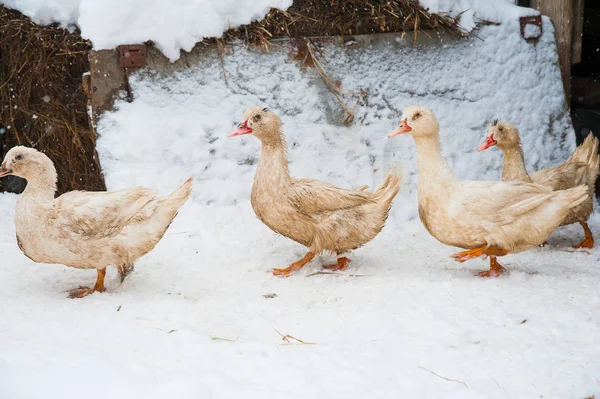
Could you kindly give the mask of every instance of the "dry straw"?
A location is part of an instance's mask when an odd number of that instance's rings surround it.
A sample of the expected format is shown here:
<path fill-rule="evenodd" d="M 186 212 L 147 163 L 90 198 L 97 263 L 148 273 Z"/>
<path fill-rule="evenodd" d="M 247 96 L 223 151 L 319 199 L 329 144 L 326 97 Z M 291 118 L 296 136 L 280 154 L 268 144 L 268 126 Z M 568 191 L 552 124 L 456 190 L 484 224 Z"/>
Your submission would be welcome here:
<path fill-rule="evenodd" d="M 82 74 L 89 70 L 88 53 L 91 44 L 82 40 L 79 34 L 54 26 L 39 26 L 18 12 L 0 6 L 0 128 L 4 132 L 0 137 L 0 154 L 3 158 L 7 150 L 16 145 L 32 146 L 46 153 L 55 163 L 59 175 L 58 190 L 62 192 L 73 189 L 101 190 L 105 188 L 95 149 L 95 136 L 89 125 L 86 106 L 87 98 L 81 89 Z M 13 179 L 9 184 L 16 188 L 23 185 Z"/>

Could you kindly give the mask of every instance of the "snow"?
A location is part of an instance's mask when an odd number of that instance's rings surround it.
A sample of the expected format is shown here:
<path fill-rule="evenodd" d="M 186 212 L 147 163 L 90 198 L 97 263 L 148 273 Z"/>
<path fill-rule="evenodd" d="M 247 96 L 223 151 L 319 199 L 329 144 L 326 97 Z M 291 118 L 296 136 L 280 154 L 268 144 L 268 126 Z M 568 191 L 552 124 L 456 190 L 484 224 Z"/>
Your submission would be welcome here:
<path fill-rule="evenodd" d="M 514 0 L 418 0 L 421 6 L 431 13 L 450 16 L 451 18 L 459 17 L 459 23 L 462 29 L 468 32 L 472 31 L 476 26 L 478 21 L 490 21 L 500 23 L 512 20 L 518 20 L 519 17 L 524 16 L 539 15 L 538 11 L 534 9 L 516 6 Z"/>
<path fill-rule="evenodd" d="M 541 28 L 538 26 L 534 24 L 526 24 L 524 28 L 524 35 L 523 35 L 525 39 L 538 38 L 541 34 Z"/>
<path fill-rule="evenodd" d="M 344 115 L 313 69 L 304 69 L 289 58 L 286 45 L 266 56 L 240 46 L 223 60 L 228 82 L 214 53 L 196 61 L 190 56 L 191 68 L 168 75 L 145 70 L 130 77 L 135 102 L 119 102 L 116 112 L 105 114 L 98 123 L 98 151 L 110 190 L 142 184 L 166 193 L 194 175 L 194 193 L 155 250 L 137 262 L 135 271 L 120 286 L 115 270 L 107 273 L 107 292 L 72 301 L 61 291 L 94 281 L 95 272 L 32 263 L 17 248 L 13 223 L 15 194 L 0 195 L 0 246 L 5 262 L 0 271 L 0 395 L 11 399 L 88 397 L 93 398 L 439 398 L 581 398 L 600 393 L 600 335 L 599 247 L 588 252 L 564 252 L 583 237 L 580 226 L 562 227 L 549 238 L 549 246 L 501 258 L 511 275 L 491 280 L 475 278 L 472 272 L 486 268 L 485 259 L 458 264 L 448 257 L 457 250 L 433 240 L 416 216 L 414 145 L 408 137 L 386 140 L 385 135 L 399 122 L 399 110 L 414 102 L 430 106 L 440 119 L 444 152 L 460 178 L 500 179 L 499 151 L 475 152 L 492 118 L 513 120 L 521 129 L 529 168 L 533 169 L 563 161 L 576 146 L 564 102 L 551 24 L 544 17 L 544 33 L 535 46 L 520 38 L 518 22 L 481 28 L 477 38 L 412 48 L 412 39 L 383 41 L 353 50 L 326 44 L 322 56 L 324 68 L 349 92 L 363 88 L 369 92 L 368 103 L 357 105 L 354 125 L 342 127 Z M 291 278 L 278 279 L 266 272 L 272 267 L 283 267 L 304 255 L 304 247 L 276 235 L 256 219 L 248 199 L 260 146 L 254 137 L 226 138 L 248 105 L 267 105 L 283 118 L 293 175 L 322 179 L 344 187 L 378 184 L 388 168 L 399 167 L 405 178 L 385 228 L 375 240 L 351 254 L 351 269 L 339 275 L 313 275 L 328 258 L 317 259 Z M 296 345 L 284 343 L 277 331 L 314 344 Z M 600 232 L 600 217 L 596 212 L 590 223 L 593 231 Z"/>
<path fill-rule="evenodd" d="M 173 62 L 180 57 L 180 50 L 190 51 L 195 44 L 208 37 L 220 37 L 227 29 L 241 26 L 262 18 L 273 8 L 285 10 L 291 6 L 293 0 L 177 0 L 168 2 L 159 0 L 0 0 L 7 7 L 17 9 L 40 24 L 48 24 L 56 21 L 64 26 L 75 25 L 79 26 L 83 38 L 91 40 L 96 50 L 115 48 L 119 45 L 140 43 L 150 40 Z M 521 16 L 538 15 L 539 11 L 514 5 L 514 1 L 506 0 L 419 0 L 420 4 L 430 12 L 459 18 L 460 27 L 467 32 L 472 31 L 479 20 L 492 21 L 500 23 L 516 20 Z"/>
<path fill-rule="evenodd" d="M 42 24 L 58 22 L 65 26 L 74 24 L 80 27 L 82 38 L 91 40 L 95 50 L 115 48 L 119 45 L 140 43 L 151 40 L 172 62 L 180 57 L 180 50 L 190 51 L 195 44 L 208 37 L 220 37 L 226 30 L 240 26 L 262 18 L 273 8 L 285 10 L 292 5 L 292 0 L 176 0 L 172 1 L 152 0 L 0 0 L 7 7 L 17 9 L 37 23 Z"/>

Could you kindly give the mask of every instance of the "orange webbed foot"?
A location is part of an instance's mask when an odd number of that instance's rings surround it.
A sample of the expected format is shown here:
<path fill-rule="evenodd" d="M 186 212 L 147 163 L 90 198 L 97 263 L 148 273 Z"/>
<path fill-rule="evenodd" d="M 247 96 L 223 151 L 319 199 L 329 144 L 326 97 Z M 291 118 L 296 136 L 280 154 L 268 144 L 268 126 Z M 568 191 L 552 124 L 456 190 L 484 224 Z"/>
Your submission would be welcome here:
<path fill-rule="evenodd" d="M 583 240 L 583 241 L 576 245 L 571 246 L 576 249 L 585 248 L 586 248 L 590 249 L 594 247 L 594 242 L 593 238 L 587 237 Z"/>
<path fill-rule="evenodd" d="M 348 265 L 351 261 L 349 258 L 345 257 L 341 257 L 337 259 L 337 263 L 332 265 L 323 265 L 323 269 L 329 270 L 332 271 L 344 271 L 348 269 Z"/>
<path fill-rule="evenodd" d="M 67 298 L 73 299 L 78 298 L 82 298 L 89 295 L 94 293 L 95 292 L 102 292 L 106 290 L 102 288 L 102 291 L 98 291 L 94 288 L 84 287 L 86 286 L 81 286 L 78 288 L 65 291 L 69 294 Z"/>
<path fill-rule="evenodd" d="M 292 265 L 286 268 L 275 268 L 271 270 L 271 271 L 274 276 L 281 277 L 287 277 L 299 269 L 295 268 L 293 268 L 293 263 Z"/>
<path fill-rule="evenodd" d="M 452 258 L 461 263 L 484 255 L 489 256 L 503 256 L 509 253 L 508 251 L 503 249 L 492 247 L 480 247 L 467 250 L 451 255 Z"/>
<path fill-rule="evenodd" d="M 481 256 L 485 254 L 485 247 L 479 247 L 481 248 L 476 248 L 467 250 L 451 255 L 451 257 L 457 261 L 457 262 L 462 263 L 470 259 L 473 259 Z"/>
<path fill-rule="evenodd" d="M 280 269 L 276 268 L 271 270 L 273 275 L 279 277 L 287 277 L 293 273 L 301 269 L 315 257 L 316 253 L 309 251 L 302 259 L 293 263 L 286 268 Z"/>
<path fill-rule="evenodd" d="M 97 269 L 97 279 L 93 287 L 89 288 L 84 286 L 81 286 L 78 288 L 65 291 L 69 293 L 68 297 L 72 299 L 77 298 L 82 298 L 91 294 L 95 292 L 105 292 L 104 282 L 106 271 L 106 267 L 101 269 Z"/>

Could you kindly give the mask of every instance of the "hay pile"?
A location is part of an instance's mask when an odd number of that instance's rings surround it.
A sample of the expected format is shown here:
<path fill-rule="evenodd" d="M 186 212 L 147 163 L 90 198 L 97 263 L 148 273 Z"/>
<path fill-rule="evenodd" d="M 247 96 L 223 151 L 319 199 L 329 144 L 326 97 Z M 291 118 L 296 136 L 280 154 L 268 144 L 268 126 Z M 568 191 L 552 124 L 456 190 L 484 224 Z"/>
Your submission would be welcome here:
<path fill-rule="evenodd" d="M 392 32 L 405 32 L 414 31 L 416 36 L 425 29 L 441 30 L 458 35 L 464 35 L 456 19 L 429 13 L 414 0 L 294 0 L 293 5 L 286 11 L 272 9 L 263 20 L 228 31 L 223 36 L 225 40 L 240 39 L 267 49 L 269 39 L 282 37 L 343 36 Z"/>
<path fill-rule="evenodd" d="M 23 15 L 0 5 L 0 158 L 10 147 L 21 144 L 34 147 L 44 152 L 55 162 L 59 177 L 58 188 L 61 193 L 72 189 L 103 190 L 105 186 L 95 147 L 95 134 L 90 127 L 87 112 L 87 98 L 81 89 L 83 73 L 89 70 L 88 52 L 92 44 L 82 39 L 78 31 L 70 32 L 55 25 L 39 26 Z M 424 29 L 442 30 L 458 34 L 464 34 L 455 20 L 426 12 L 415 0 L 294 0 L 292 7 L 286 11 L 272 9 L 261 21 L 227 31 L 221 39 L 206 40 L 205 44 L 218 42 L 221 47 L 230 41 L 241 40 L 268 50 L 268 40 L 272 38 L 340 35 L 345 36 L 376 33 L 413 31 L 418 35 Z M 0 181 L 0 190 L 21 191 L 25 183 L 17 178 L 6 178 Z"/>
<path fill-rule="evenodd" d="M 95 151 L 95 136 L 90 128 L 87 113 L 87 96 L 81 91 L 82 74 L 89 70 L 88 54 L 90 43 L 83 41 L 77 31 L 72 33 L 56 26 L 39 26 L 18 12 L 0 6 L 0 133 L 0 157 L 4 157 L 7 150 L 16 145 L 32 146 L 46 153 L 55 163 L 59 175 L 58 190 L 62 192 L 74 189 L 103 190 L 105 186 Z M 0 180 L 0 190 L 8 188 L 12 191 L 18 191 L 24 187 L 24 182 L 17 178 Z"/>

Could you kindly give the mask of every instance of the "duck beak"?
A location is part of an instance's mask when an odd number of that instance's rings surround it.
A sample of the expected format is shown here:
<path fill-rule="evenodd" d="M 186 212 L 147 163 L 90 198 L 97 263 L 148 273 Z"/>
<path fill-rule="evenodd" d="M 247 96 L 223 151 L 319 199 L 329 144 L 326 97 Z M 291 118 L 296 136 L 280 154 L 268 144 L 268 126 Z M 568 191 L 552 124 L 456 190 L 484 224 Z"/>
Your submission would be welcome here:
<path fill-rule="evenodd" d="M 252 129 L 247 126 L 247 120 L 238 125 L 237 129 L 233 132 L 228 135 L 228 137 L 233 137 L 252 133 Z"/>
<path fill-rule="evenodd" d="M 493 134 L 490 134 L 486 139 L 484 143 L 480 145 L 477 149 L 478 152 L 485 150 L 492 146 L 496 145 L 497 143 L 493 136 Z"/>
<path fill-rule="evenodd" d="M 6 162 L 3 162 L 0 168 L 0 178 L 6 176 L 7 176 L 13 173 L 14 172 L 10 169 L 7 169 L 6 166 Z"/>
<path fill-rule="evenodd" d="M 401 120 L 401 121 L 398 126 L 397 129 L 387 135 L 387 138 L 391 138 L 391 137 L 405 133 L 409 132 L 413 129 L 408 125 L 406 117 L 405 119 Z"/>

